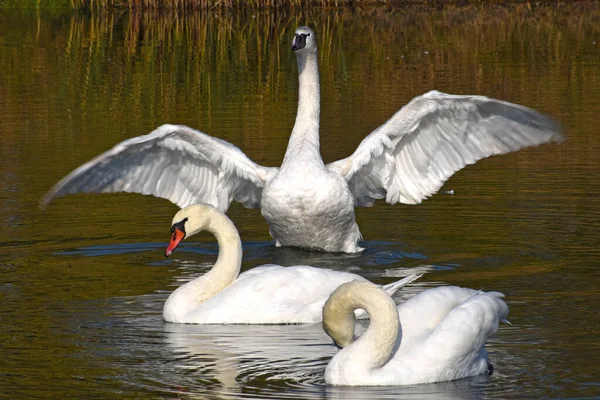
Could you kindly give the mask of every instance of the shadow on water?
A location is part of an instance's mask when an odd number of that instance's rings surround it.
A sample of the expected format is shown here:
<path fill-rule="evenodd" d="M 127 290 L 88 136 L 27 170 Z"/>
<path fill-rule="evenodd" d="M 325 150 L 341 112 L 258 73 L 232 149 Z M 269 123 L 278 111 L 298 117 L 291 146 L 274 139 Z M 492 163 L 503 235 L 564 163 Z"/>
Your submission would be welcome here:
<path fill-rule="evenodd" d="M 367 277 L 372 274 L 374 278 L 380 276 L 403 277 L 413 273 L 423 273 L 429 271 L 453 270 L 459 264 L 435 265 L 419 265 L 427 261 L 428 256 L 415 252 L 401 250 L 406 246 L 399 243 L 378 241 L 364 241 L 360 244 L 366 248 L 364 252 L 355 254 L 335 253 L 330 253 L 292 248 L 277 248 L 272 241 L 267 242 L 243 242 L 243 254 L 242 271 L 260 264 L 275 264 L 284 266 L 307 265 L 344 271 L 358 272 Z M 154 254 L 165 250 L 167 243 L 135 243 L 125 244 L 90 246 L 53 253 L 57 256 L 74 256 L 93 257 L 146 252 Z M 186 253 L 202 257 L 203 260 L 210 259 L 216 260 L 219 248 L 216 243 L 209 244 L 199 243 L 182 243 L 169 259 L 153 262 L 152 265 L 189 265 L 195 262 L 181 260 L 187 258 Z M 401 263 L 403 267 L 397 267 Z"/>

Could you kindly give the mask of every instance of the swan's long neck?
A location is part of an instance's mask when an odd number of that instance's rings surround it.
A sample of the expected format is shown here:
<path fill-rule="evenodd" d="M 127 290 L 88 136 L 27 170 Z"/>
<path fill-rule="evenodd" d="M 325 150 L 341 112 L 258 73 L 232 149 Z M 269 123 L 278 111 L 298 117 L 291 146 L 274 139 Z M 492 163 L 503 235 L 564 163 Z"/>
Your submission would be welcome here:
<path fill-rule="evenodd" d="M 242 248 L 239 234 L 232 221 L 220 212 L 213 210 L 207 224 L 203 229 L 212 233 L 216 238 L 219 248 L 218 258 L 212 269 L 207 273 L 181 286 L 172 293 L 165 304 L 163 314 L 165 320 L 175 322 L 206 300 L 212 297 L 235 281 L 240 272 L 242 256 Z M 196 233 L 192 230 L 189 236 Z"/>
<path fill-rule="evenodd" d="M 219 248 L 218 258 L 214 266 L 204 277 L 214 283 L 214 286 L 218 288 L 217 292 L 234 282 L 238 276 L 240 271 L 242 258 L 242 246 L 240 237 L 236 228 L 231 220 L 221 213 L 213 212 L 212 217 L 208 225 L 205 229 L 214 235 L 217 241 Z"/>
<path fill-rule="evenodd" d="M 315 156 L 314 158 L 322 161 L 320 155 L 319 130 L 320 102 L 320 90 L 317 54 L 316 49 L 312 53 L 297 55 L 299 74 L 299 92 L 297 116 L 282 166 L 296 158 L 300 154 Z"/>
<path fill-rule="evenodd" d="M 349 363 L 346 367 L 369 374 L 373 369 L 379 368 L 386 364 L 393 355 L 397 347 L 400 328 L 398 313 L 395 303 L 391 298 L 377 286 L 369 282 L 362 282 L 354 281 L 340 286 L 331 296 L 323 308 L 323 325 L 325 330 L 332 338 L 337 345 L 344 348 L 334 357 L 340 359 L 344 363 Z M 354 309 L 362 308 L 369 314 L 370 320 L 369 326 L 363 335 L 353 342 L 353 335 L 355 322 Z"/>

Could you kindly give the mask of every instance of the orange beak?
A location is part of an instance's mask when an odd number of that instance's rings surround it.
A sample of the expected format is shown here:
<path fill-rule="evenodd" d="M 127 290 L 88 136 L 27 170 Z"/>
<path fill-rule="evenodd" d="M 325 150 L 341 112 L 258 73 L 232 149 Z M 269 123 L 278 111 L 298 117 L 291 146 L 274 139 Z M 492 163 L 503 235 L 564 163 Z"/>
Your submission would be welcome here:
<path fill-rule="evenodd" d="M 185 237 L 185 233 L 180 230 L 176 228 L 175 230 L 174 228 L 172 235 L 171 240 L 165 252 L 165 257 L 167 257 L 176 249 L 179 244 Z"/>

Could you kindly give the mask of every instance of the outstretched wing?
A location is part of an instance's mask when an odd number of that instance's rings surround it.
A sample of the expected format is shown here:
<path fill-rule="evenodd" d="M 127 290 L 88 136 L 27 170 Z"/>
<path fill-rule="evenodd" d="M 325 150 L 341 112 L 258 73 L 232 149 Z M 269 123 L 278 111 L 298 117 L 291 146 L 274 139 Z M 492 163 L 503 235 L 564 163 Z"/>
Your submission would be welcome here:
<path fill-rule="evenodd" d="M 376 199 L 385 198 L 390 205 L 399 202 L 416 205 L 429 196 L 437 192 L 444 182 L 456 171 L 485 157 L 506 153 L 552 141 L 559 142 L 564 140 L 558 125 L 548 117 L 534 110 L 518 105 L 481 96 L 448 95 L 434 90 L 414 99 L 391 118 L 365 138 L 351 156 L 327 165 L 328 170 L 341 174 L 347 180 L 357 206 L 371 206 Z"/>
<path fill-rule="evenodd" d="M 241 203 L 250 209 L 259 206 L 264 183 L 277 172 L 277 168 L 263 167 L 253 162 L 237 147 L 227 142 L 182 125 L 163 125 L 149 134 L 123 141 L 110 150 L 100 155 L 76 169 L 55 185 L 41 200 L 41 206 L 45 206 L 57 197 L 81 192 L 88 193 L 130 192 L 156 196 L 169 200 L 182 208 L 188 205 L 201 202 L 210 204 L 225 212 L 233 199 Z"/>

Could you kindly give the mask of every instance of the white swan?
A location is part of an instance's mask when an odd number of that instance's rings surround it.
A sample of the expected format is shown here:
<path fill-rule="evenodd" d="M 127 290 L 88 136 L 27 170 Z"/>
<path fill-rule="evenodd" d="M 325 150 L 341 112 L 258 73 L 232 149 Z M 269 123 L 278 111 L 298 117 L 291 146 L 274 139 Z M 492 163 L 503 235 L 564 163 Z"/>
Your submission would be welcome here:
<path fill-rule="evenodd" d="M 237 230 L 229 218 L 217 209 L 209 205 L 198 204 L 186 207 L 178 212 L 173 219 L 172 230 L 172 238 L 165 254 L 169 256 L 183 239 L 204 230 L 213 233 L 218 241 L 219 253 L 216 263 L 210 271 L 176 289 L 168 298 L 163 309 L 164 321 L 178 323 L 219 324 L 245 323 L 250 324 L 313 323 L 321 321 L 323 305 L 329 296 L 339 285 L 353 280 L 364 281 L 367 280 L 355 274 L 306 266 L 284 267 L 276 265 L 266 265 L 254 268 L 239 275 L 242 257 L 241 241 Z M 401 287 L 417 279 L 421 275 L 412 275 L 399 281 L 383 286 L 383 290 L 392 295 Z M 367 315 L 363 312 L 359 316 L 364 317 Z"/>
<path fill-rule="evenodd" d="M 484 346 L 489 336 L 497 331 L 500 321 L 506 321 L 508 308 L 500 292 L 484 292 L 452 286 L 435 288 L 424 291 L 397 306 L 391 298 L 370 282 L 350 282 L 337 287 L 323 307 L 323 326 L 325 331 L 341 349 L 331 360 L 325 370 L 325 379 L 328 384 L 361 386 L 374 385 L 403 385 L 447 381 L 485 373 L 491 368 Z M 370 323 L 364 334 L 354 341 L 355 319 L 353 309 L 364 309 L 370 317 Z"/>
<path fill-rule="evenodd" d="M 310 28 L 300 27 L 296 30 L 292 48 L 297 56 L 299 75 L 299 94 L 297 116 L 281 168 L 264 167 L 250 160 L 241 150 L 229 143 L 185 126 L 164 125 L 149 134 L 124 141 L 73 171 L 54 186 L 41 201 L 42 207 L 58 196 L 80 192 L 135 192 L 165 198 L 182 207 L 197 203 L 209 203 L 225 213 L 233 199 L 250 208 L 260 208 L 277 246 L 293 246 L 335 252 L 358 252 L 362 250 L 358 245 L 361 235 L 355 220 L 354 206 L 372 206 L 375 200 L 384 198 L 389 203 L 417 204 L 437 191 L 454 172 L 483 158 L 562 139 L 559 127 L 549 118 L 533 110 L 517 105 L 480 96 L 451 95 L 433 91 L 415 98 L 361 142 L 354 154 L 344 159 L 325 165 L 320 155 L 319 130 L 320 96 L 316 36 Z"/>

